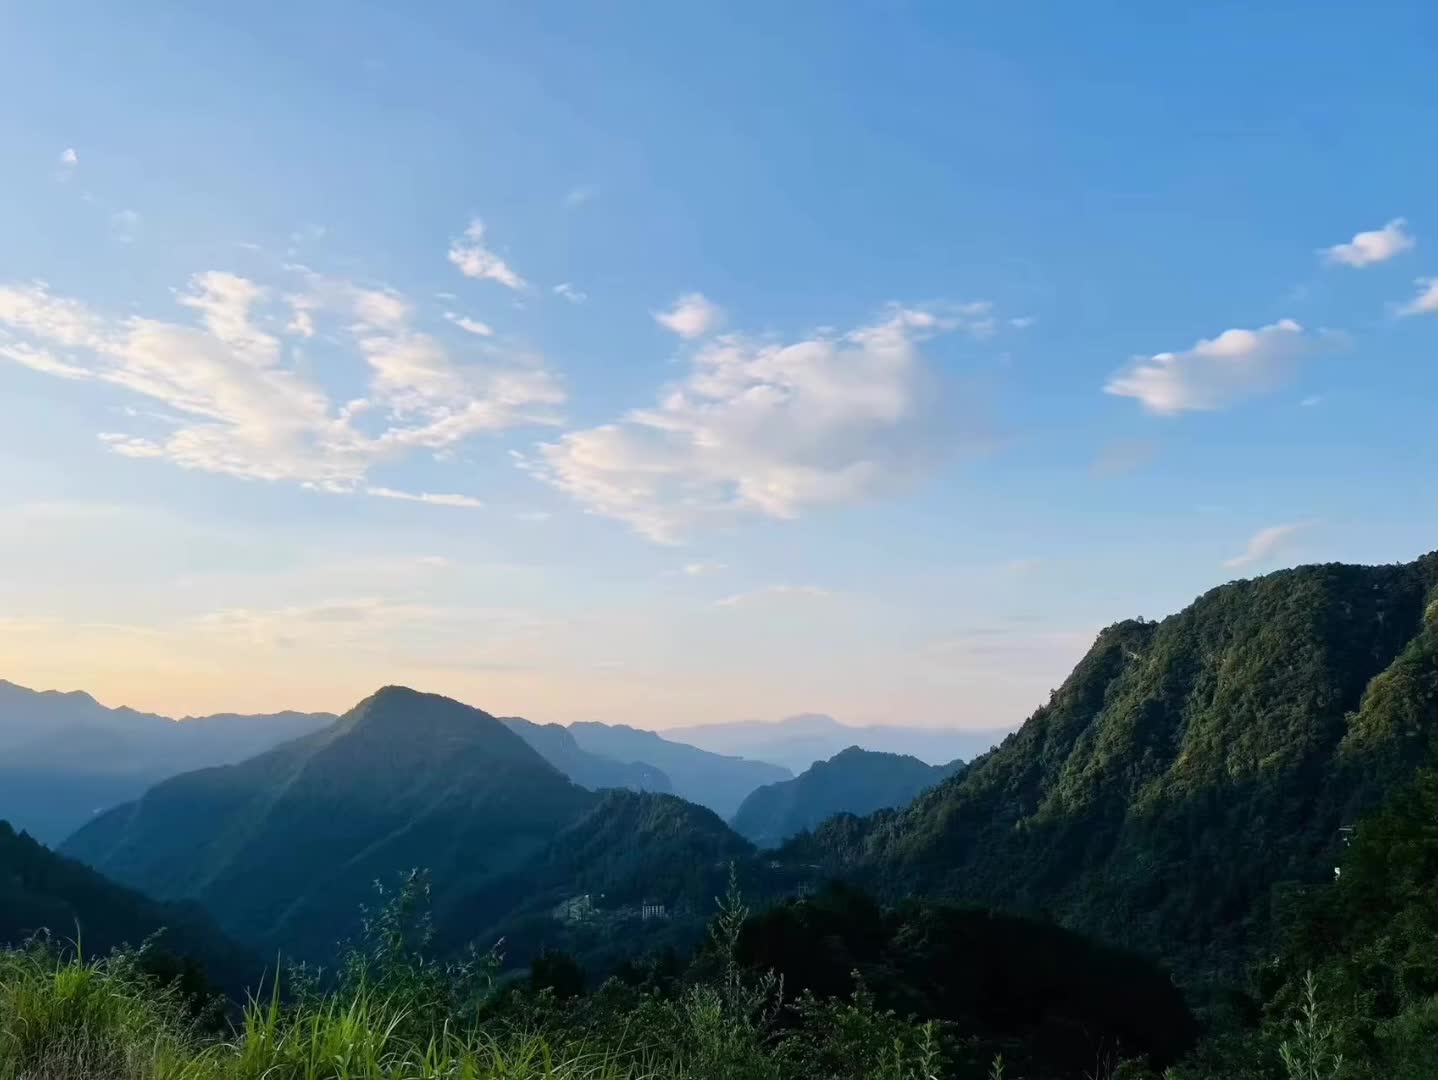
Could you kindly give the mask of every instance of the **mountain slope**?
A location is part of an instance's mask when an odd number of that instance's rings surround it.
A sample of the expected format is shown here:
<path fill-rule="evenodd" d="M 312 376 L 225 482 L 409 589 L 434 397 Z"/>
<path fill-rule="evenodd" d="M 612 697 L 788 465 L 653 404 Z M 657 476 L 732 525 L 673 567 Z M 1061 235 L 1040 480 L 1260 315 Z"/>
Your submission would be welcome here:
<path fill-rule="evenodd" d="M 327 728 L 235 766 L 203 770 L 167 780 L 137 801 L 109 812 L 73 836 L 64 849 L 118 879 L 163 898 L 197 898 L 240 940 L 284 948 L 301 957 L 324 957 L 353 927 L 374 883 L 411 867 L 424 866 L 445 890 L 463 889 L 515 868 L 596 803 L 598 797 L 572 783 L 494 717 L 448 699 L 391 686 L 375 694 Z"/>
<path fill-rule="evenodd" d="M 236 762 L 333 722 L 333 716 L 289 712 L 262 716 L 221 715 L 175 720 L 126 708 L 106 708 L 86 693 L 35 692 L 0 679 L 0 815 L 44 841 L 58 842 L 102 811 L 135 798 L 162 779 L 199 768 Z"/>
<path fill-rule="evenodd" d="M 9 823 L 0 820 L 0 945 L 14 945 L 45 929 L 58 941 L 78 941 L 87 955 L 100 955 L 121 944 L 137 946 L 158 933 L 157 946 L 169 952 L 195 959 L 203 965 L 211 980 L 236 993 L 260 970 L 257 961 L 224 937 L 209 917 L 195 905 L 162 904 L 111 881 L 77 861 L 55 854 L 24 833 L 16 833 Z"/>
<path fill-rule="evenodd" d="M 539 724 L 517 717 L 503 717 L 500 721 L 524 739 L 538 753 L 577 784 L 592 790 L 621 788 L 639 791 L 670 792 L 673 786 L 661 770 L 641 762 L 625 762 L 583 750 L 568 729 L 558 724 Z"/>
<path fill-rule="evenodd" d="M 581 749 L 616 760 L 642 762 L 661 771 L 669 778 L 674 793 L 685 799 L 707 807 L 725 818 L 733 814 L 745 797 L 760 785 L 790 778 L 789 770 L 769 763 L 715 754 L 681 743 L 673 742 L 654 733 L 623 725 L 608 725 L 595 722 L 575 722 L 568 727 Z"/>
<path fill-rule="evenodd" d="M 1438 728 L 1438 554 L 1398 567 L 1310 566 L 1219 587 L 1161 623 L 1126 622 L 1107 628 L 1054 697 L 997 749 L 901 811 L 882 812 L 861 822 L 840 817 L 786 850 L 785 858 L 826 863 L 893 893 L 918 890 L 1050 914 L 1070 925 L 1168 957 L 1191 978 L 1231 974 L 1271 937 L 1271 897 L 1279 882 L 1329 879 L 1340 829 L 1417 767 Z"/>
<path fill-rule="evenodd" d="M 760 847 L 774 847 L 803 830 L 811 830 L 838 813 L 865 815 L 881 809 L 905 806 L 925 789 L 939 783 L 962 767 L 961 761 L 934 767 L 914 757 L 879 753 L 850 746 L 827 761 L 816 763 L 796 778 L 759 787 L 746 798 L 730 822 L 735 830 Z"/>
<path fill-rule="evenodd" d="M 972 730 L 892 725 L 850 726 L 824 714 L 800 714 L 774 722 L 749 721 L 700 725 L 666 729 L 666 738 L 718 753 L 777 763 L 799 773 L 816 763 L 829 759 L 849 747 L 915 757 L 928 764 L 939 765 L 959 759 L 968 760 L 991 750 L 1012 728 Z"/>

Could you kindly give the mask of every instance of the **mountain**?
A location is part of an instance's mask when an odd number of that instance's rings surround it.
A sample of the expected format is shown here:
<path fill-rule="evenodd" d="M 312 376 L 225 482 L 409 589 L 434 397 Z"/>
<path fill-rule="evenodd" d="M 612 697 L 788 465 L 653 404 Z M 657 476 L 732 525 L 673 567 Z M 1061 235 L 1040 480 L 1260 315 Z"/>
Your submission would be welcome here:
<path fill-rule="evenodd" d="M 368 698 L 328 727 L 244 762 L 175 776 L 86 826 L 66 843 L 65 851 L 121 881 L 162 898 L 199 900 L 234 938 L 269 952 L 279 948 L 300 959 L 329 960 L 339 940 L 353 936 L 376 881 L 387 885 L 413 867 L 429 871 L 436 925 L 448 947 L 457 948 L 477 939 L 486 946 L 517 918 L 537 917 L 548 933 L 558 926 L 551 913 L 558 900 L 587 892 L 607 895 L 611 905 L 654 897 L 665 903 L 708 903 L 730 860 L 745 858 L 753 849 L 710 811 L 669 795 L 621 790 L 596 793 L 574 783 L 502 720 L 453 700 L 391 686 Z"/>
<path fill-rule="evenodd" d="M 593 805 L 597 796 L 573 784 L 495 717 L 446 698 L 391 686 L 367 699 L 326 728 L 236 765 L 207 769 L 172 778 L 89 824 L 68 841 L 64 850 L 116 878 L 159 897 L 197 899 L 239 940 L 284 948 L 301 957 L 323 957 L 355 927 L 359 909 L 370 897 L 372 885 L 410 867 L 425 867 L 446 890 L 468 887 L 515 868 Z"/>
<path fill-rule="evenodd" d="M 934 765 L 962 759 L 967 761 L 993 748 L 1012 728 L 977 730 L 880 725 L 868 726 L 848 726 L 825 714 L 800 714 L 775 722 L 750 721 L 671 728 L 664 731 L 667 738 L 714 752 L 772 762 L 785 766 L 797 774 L 817 762 L 827 760 L 848 747 L 911 756 Z"/>
<path fill-rule="evenodd" d="M 120 945 L 137 946 L 156 935 L 159 949 L 197 961 L 216 984 L 237 994 L 260 969 L 257 960 L 225 938 L 207 915 L 196 905 L 161 904 L 111 881 L 80 863 L 52 852 L 25 833 L 17 833 L 8 822 L 0 821 L 0 945 L 16 945 L 45 929 L 57 941 L 77 941 L 87 956 L 99 956 Z"/>
<path fill-rule="evenodd" d="M 879 753 L 851 746 L 827 761 L 817 763 L 795 778 L 759 787 L 745 799 L 731 821 L 733 829 L 761 848 L 775 847 L 796 834 L 814 828 L 836 814 L 866 815 L 880 809 L 905 806 L 924 790 L 962 769 L 962 761 L 936 767 L 911 756 Z"/>
<path fill-rule="evenodd" d="M 289 712 L 256 716 L 229 714 L 175 720 L 126 708 L 107 708 L 86 693 L 37 692 L 0 679 L 0 815 L 44 841 L 57 843 L 104 810 L 135 798 L 161 779 L 194 769 L 236 762 L 333 722 L 333 715 Z"/>
<path fill-rule="evenodd" d="M 670 792 L 673 788 L 668 777 L 659 769 L 641 762 L 620 761 L 581 749 L 571 732 L 560 724 L 538 724 L 519 717 L 503 717 L 500 721 L 521 737 L 538 753 L 577 784 L 592 790 L 623 788 L 637 791 Z"/>
<path fill-rule="evenodd" d="M 594 722 L 577 722 L 569 725 L 569 730 L 582 750 L 617 760 L 642 762 L 660 770 L 669 778 L 674 793 L 685 799 L 707 807 L 724 818 L 730 817 L 748 794 L 761 785 L 790 778 L 790 770 L 769 763 L 713 753 L 625 725 L 610 725 Z"/>
<path fill-rule="evenodd" d="M 1438 553 L 1408 564 L 1374 567 L 1335 565 L 1308 566 L 1218 587 L 1163 622 L 1127 621 L 1107 628 L 1050 701 L 998 748 L 901 810 L 833 820 L 784 849 L 785 861 L 822 864 L 892 895 L 916 891 L 1050 915 L 1065 924 L 1166 957 L 1190 980 L 1232 976 L 1273 938 L 1273 908 L 1288 883 L 1331 881 L 1341 829 L 1407 779 L 1428 754 L 1438 725 Z"/>

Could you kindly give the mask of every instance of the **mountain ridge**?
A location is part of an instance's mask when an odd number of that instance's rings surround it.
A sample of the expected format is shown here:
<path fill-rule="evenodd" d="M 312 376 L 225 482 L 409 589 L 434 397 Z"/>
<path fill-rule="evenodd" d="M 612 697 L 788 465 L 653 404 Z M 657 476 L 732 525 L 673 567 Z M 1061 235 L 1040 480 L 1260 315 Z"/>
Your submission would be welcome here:
<path fill-rule="evenodd" d="M 1060 688 L 1003 744 L 901 810 L 833 821 L 788 845 L 783 855 L 854 876 L 891 895 L 907 889 L 1045 915 L 1108 940 L 1133 942 L 1179 965 L 1190 978 L 1235 973 L 1271 938 L 1273 891 L 1285 882 L 1330 878 L 1340 827 L 1376 803 L 1388 786 L 1409 776 L 1427 754 L 1438 725 L 1438 623 L 1429 615 L 1438 596 L 1438 553 L 1407 563 L 1367 568 L 1323 563 L 1218 586 L 1164 621 L 1126 620 L 1106 628 Z"/>

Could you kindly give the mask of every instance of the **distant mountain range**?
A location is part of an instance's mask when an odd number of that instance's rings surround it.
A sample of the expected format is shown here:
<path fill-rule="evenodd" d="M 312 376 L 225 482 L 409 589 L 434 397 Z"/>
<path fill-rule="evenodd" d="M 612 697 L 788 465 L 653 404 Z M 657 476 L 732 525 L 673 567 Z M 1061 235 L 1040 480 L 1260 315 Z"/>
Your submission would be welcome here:
<path fill-rule="evenodd" d="M 662 771 L 671 780 L 673 793 L 708 808 L 726 819 L 733 814 L 746 796 L 760 785 L 790 778 L 793 774 L 787 768 L 764 761 L 711 752 L 651 732 L 624 725 L 610 725 L 594 722 L 578 722 L 569 725 L 568 729 L 581 749 L 615 760 L 644 762 Z"/>
<path fill-rule="evenodd" d="M 796 834 L 813 829 L 837 814 L 866 815 L 881 809 L 900 807 L 912 801 L 919 793 L 963 769 L 960 760 L 936 767 L 910 756 L 874 752 L 851 746 L 826 761 L 815 764 L 795 778 L 759 787 L 746 798 L 731 821 L 733 828 L 760 848 L 775 847 Z"/>
<path fill-rule="evenodd" d="M 517 717 L 503 717 L 500 721 L 525 740 L 533 749 L 577 784 L 595 790 L 614 788 L 665 793 L 673 791 L 669 777 L 661 770 L 643 761 L 623 761 L 581 749 L 572 732 L 560 724 L 539 724 Z"/>
<path fill-rule="evenodd" d="M 662 733 L 665 738 L 722 754 L 739 756 L 779 764 L 796 774 L 851 747 L 885 753 L 908 755 L 932 765 L 975 758 L 996 746 L 1013 728 L 966 729 L 887 725 L 849 726 L 825 714 L 801 714 L 775 722 L 748 721 L 667 728 Z"/>
<path fill-rule="evenodd" d="M 135 798 L 159 780 L 194 769 L 237 762 L 333 722 L 333 715 L 290 712 L 251 716 L 224 714 L 179 720 L 126 708 L 107 708 L 85 693 L 36 692 L 0 679 L 0 817 L 47 843 L 58 843 L 101 811 Z"/>

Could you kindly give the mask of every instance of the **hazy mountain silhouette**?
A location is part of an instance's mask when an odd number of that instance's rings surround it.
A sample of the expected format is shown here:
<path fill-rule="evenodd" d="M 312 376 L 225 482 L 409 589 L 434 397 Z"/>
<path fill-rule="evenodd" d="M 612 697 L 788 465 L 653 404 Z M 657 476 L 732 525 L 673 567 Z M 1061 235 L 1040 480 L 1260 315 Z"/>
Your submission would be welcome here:
<path fill-rule="evenodd" d="M 665 729 L 664 737 L 718 753 L 767 761 L 782 765 L 796 774 L 850 747 L 915 757 L 933 766 L 957 760 L 969 760 L 992 749 L 1013 729 L 1008 727 L 973 730 L 894 725 L 849 726 L 825 714 L 810 713 L 792 716 L 776 722 L 749 721 L 700 725 Z"/>
<path fill-rule="evenodd" d="M 758 788 L 747 797 L 730 822 L 735 830 L 760 847 L 774 847 L 802 831 L 813 829 L 832 816 L 842 813 L 864 815 L 880 809 L 904 806 L 925 789 L 954 774 L 963 767 L 962 761 L 934 767 L 914 757 L 876 752 L 850 747 L 827 761 L 816 763 L 797 777 Z"/>
<path fill-rule="evenodd" d="M 642 762 L 660 770 L 670 779 L 673 792 L 683 798 L 707 807 L 724 818 L 731 816 L 749 793 L 763 784 L 790 778 L 792 774 L 788 769 L 768 762 L 713 753 L 651 732 L 624 725 L 610 725 L 594 722 L 576 722 L 568 727 L 581 749 L 617 760 Z"/>

